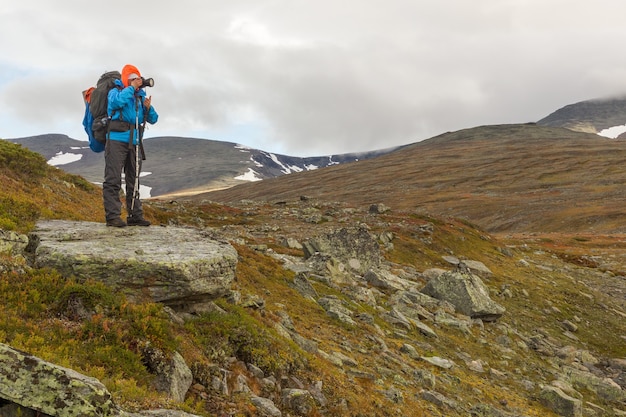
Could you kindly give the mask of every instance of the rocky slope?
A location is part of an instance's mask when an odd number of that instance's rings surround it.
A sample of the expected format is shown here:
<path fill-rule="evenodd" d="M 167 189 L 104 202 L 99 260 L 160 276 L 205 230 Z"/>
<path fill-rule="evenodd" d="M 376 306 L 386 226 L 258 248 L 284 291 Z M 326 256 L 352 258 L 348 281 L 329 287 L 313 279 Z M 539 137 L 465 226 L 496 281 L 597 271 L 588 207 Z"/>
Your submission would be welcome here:
<path fill-rule="evenodd" d="M 211 205 L 212 215 L 206 216 L 194 205 L 153 202 L 151 210 L 169 212 L 169 223 L 195 219 L 206 240 L 194 242 L 194 253 L 215 240 L 232 242 L 239 256 L 235 282 L 223 281 L 225 300 L 255 316 L 279 338 L 295 345 L 293 354 L 308 365 L 272 371 L 263 355 L 215 356 L 210 366 L 188 347 L 180 350 L 181 365 L 154 366 L 158 380 L 170 381 L 159 389 L 168 392 L 182 384 L 176 375 L 193 375 L 183 386 L 183 397 L 170 394 L 171 398 L 193 399 L 216 414 L 263 415 L 362 415 L 503 416 L 596 415 L 619 416 L 626 405 L 625 327 L 626 307 L 624 278 L 600 263 L 616 259 L 600 251 L 587 250 L 589 265 L 557 242 L 501 241 L 465 223 L 390 211 L 386 206 L 354 207 L 299 199 L 271 207 L 248 203 L 236 208 Z M 81 266 L 64 272 L 85 279 L 109 280 L 122 269 L 125 277 L 138 275 L 133 285 L 122 285 L 124 291 L 159 299 L 151 276 L 163 276 L 162 261 L 193 253 L 173 242 L 154 262 L 155 272 L 150 272 L 150 260 L 140 252 L 133 261 L 144 267 L 120 268 L 114 259 L 128 263 L 128 249 L 123 239 L 109 239 L 107 257 L 84 256 L 86 248 L 95 248 L 106 228 L 87 223 L 47 222 L 35 229 L 26 253 L 35 267 L 40 261 L 61 271 L 71 265 Z M 164 302 L 175 308 L 169 314 L 172 325 L 186 326 L 205 319 L 210 311 L 217 320 L 227 313 L 224 304 L 207 303 L 207 299 L 188 295 L 183 302 Z M 128 231 L 128 238 L 144 250 L 165 231 L 192 241 L 175 226 L 166 223 L 161 227 Z M 77 323 L 94 319 L 96 309 L 79 297 L 72 300 L 85 307 L 82 315 L 64 315 Z M 180 261 L 181 270 L 193 270 L 194 260 Z M 144 361 L 151 357 L 144 351 Z"/>
<path fill-rule="evenodd" d="M 109 230 L 101 224 L 86 223 L 100 205 L 96 189 L 45 165 L 45 161 L 20 151 L 20 166 L 0 165 L 0 177 L 12 193 L 2 201 L 2 255 L 0 259 L 0 362 L 0 405 L 2 415 L 72 415 L 67 407 L 45 408 L 29 390 L 14 390 L 14 381 L 67 382 L 68 369 L 98 380 L 107 390 L 101 397 L 111 416 L 132 413 L 159 415 L 244 416 L 471 416 L 623 416 L 625 407 L 626 359 L 626 238 L 618 233 L 560 233 L 495 235 L 464 220 L 414 210 L 393 192 L 372 195 L 364 186 L 362 204 L 323 199 L 299 189 L 292 199 L 279 194 L 265 201 L 239 200 L 224 204 L 198 199 L 194 201 L 158 200 L 146 203 L 146 215 L 155 223 L 151 228 Z M 223 268 L 208 267 L 206 258 L 214 247 L 229 261 Z M 160 298 L 167 287 L 185 290 L 172 298 Z M 360 177 L 342 176 L 344 189 L 350 189 Z M 456 139 L 466 136 L 445 136 L 443 156 Z M 219 276 L 226 277 L 217 291 L 205 291 Z M 27 171 L 39 173 L 36 179 L 21 187 Z M 66 210 L 58 213 L 45 209 L 49 203 Z M 379 178 L 381 188 L 389 176 L 398 178 L 397 171 Z M 47 368 L 49 378 L 33 371 Z M 54 399 L 66 399 L 60 387 Z M 84 207 L 72 206 L 79 195 Z M 560 217 L 565 224 L 576 217 Z M 60 222 L 40 221 L 58 217 Z"/>

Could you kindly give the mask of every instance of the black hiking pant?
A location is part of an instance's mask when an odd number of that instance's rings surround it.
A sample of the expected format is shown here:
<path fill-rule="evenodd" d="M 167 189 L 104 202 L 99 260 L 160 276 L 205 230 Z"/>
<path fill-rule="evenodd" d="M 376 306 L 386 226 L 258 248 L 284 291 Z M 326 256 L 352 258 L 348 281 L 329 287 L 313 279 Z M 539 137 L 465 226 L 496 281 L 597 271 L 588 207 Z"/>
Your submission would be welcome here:
<path fill-rule="evenodd" d="M 143 217 L 142 203 L 138 197 L 132 205 L 135 187 L 136 174 L 141 171 L 142 160 L 139 157 L 139 170 L 136 170 L 136 158 L 137 146 L 131 146 L 127 143 L 113 140 L 107 140 L 105 150 L 105 167 L 103 187 L 103 196 L 106 221 L 112 220 L 121 216 L 121 209 L 120 192 L 122 185 L 122 171 L 125 175 L 125 182 L 126 206 L 128 214 L 139 219 Z"/>

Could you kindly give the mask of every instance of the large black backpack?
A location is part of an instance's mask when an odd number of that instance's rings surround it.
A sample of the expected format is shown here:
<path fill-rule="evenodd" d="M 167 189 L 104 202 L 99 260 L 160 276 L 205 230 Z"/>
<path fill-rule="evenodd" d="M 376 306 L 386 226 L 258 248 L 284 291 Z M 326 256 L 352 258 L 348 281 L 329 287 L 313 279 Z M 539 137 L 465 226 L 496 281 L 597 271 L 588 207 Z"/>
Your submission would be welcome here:
<path fill-rule="evenodd" d="M 86 107 L 85 115 L 83 121 L 83 125 L 88 135 L 91 149 L 97 152 L 103 151 L 106 140 L 109 127 L 110 118 L 107 113 L 108 99 L 108 94 L 111 89 L 116 88 L 115 81 L 121 79 L 121 75 L 119 71 L 104 72 L 97 82 L 96 86 L 82 92 Z"/>

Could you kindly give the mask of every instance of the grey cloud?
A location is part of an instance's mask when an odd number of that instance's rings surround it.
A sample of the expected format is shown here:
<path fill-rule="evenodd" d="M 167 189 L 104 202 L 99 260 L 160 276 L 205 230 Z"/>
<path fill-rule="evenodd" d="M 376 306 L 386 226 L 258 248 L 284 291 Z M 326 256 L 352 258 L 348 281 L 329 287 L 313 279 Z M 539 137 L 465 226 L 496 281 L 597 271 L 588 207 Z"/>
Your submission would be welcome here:
<path fill-rule="evenodd" d="M 0 44 L 0 102 L 3 108 L 1 137 L 15 137 L 36 127 L 40 133 L 60 132 L 83 140 L 81 89 L 94 84 L 100 73 L 132 63 L 157 82 L 150 92 L 161 119 L 150 135 L 170 134 L 239 141 L 246 145 L 299 156 L 370 150 L 422 140 L 447 131 L 487 124 L 536 121 L 562 106 L 587 99 L 623 93 L 626 76 L 626 58 L 619 52 L 626 30 L 621 21 L 625 6 L 621 0 L 599 0 L 594 3 L 534 0 L 525 1 L 499 0 L 420 2 L 401 0 L 330 1 L 280 0 L 221 1 L 179 0 L 175 4 L 141 1 L 132 6 L 140 11 L 135 19 L 107 17 L 102 29 L 86 24 L 102 14 L 100 5 L 73 0 L 35 1 L 14 3 L 0 11 L 0 38 L 10 41 Z M 113 0 L 108 6 L 126 10 L 128 2 Z"/>

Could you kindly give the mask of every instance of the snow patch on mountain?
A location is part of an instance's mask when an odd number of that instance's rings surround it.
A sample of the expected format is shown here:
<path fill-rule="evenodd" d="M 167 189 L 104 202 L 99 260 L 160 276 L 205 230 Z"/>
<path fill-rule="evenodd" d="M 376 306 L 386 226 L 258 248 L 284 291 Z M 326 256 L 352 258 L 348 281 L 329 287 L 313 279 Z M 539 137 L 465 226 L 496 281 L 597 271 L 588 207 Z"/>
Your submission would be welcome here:
<path fill-rule="evenodd" d="M 234 145 L 234 149 L 238 149 L 241 152 L 248 153 L 252 153 L 253 150 L 254 149 L 247 146 L 239 144 Z"/>
<path fill-rule="evenodd" d="M 239 176 L 234 177 L 234 179 L 246 181 L 259 181 L 263 179 L 259 177 L 257 172 L 255 172 L 252 168 L 248 168 L 247 172 Z"/>
<path fill-rule="evenodd" d="M 268 153 L 262 152 L 281 168 L 281 172 L 284 174 L 288 174 L 294 172 L 300 172 L 303 170 L 302 169 L 296 166 L 287 166 L 283 164 L 275 154 L 271 153 Z"/>
<path fill-rule="evenodd" d="M 46 162 L 52 166 L 56 166 L 63 165 L 78 161 L 82 158 L 83 154 L 81 154 L 59 152 L 53 157 Z"/>
<path fill-rule="evenodd" d="M 614 139 L 621 135 L 621 134 L 626 133 L 626 125 L 619 125 L 621 126 L 616 126 L 605 129 L 599 132 L 598 131 L 598 135 L 605 137 Z"/>
<path fill-rule="evenodd" d="M 251 156 L 250 159 L 254 164 L 255 166 L 259 168 L 263 168 L 264 166 L 263 164 L 255 160 L 253 156 Z"/>

